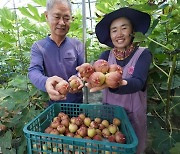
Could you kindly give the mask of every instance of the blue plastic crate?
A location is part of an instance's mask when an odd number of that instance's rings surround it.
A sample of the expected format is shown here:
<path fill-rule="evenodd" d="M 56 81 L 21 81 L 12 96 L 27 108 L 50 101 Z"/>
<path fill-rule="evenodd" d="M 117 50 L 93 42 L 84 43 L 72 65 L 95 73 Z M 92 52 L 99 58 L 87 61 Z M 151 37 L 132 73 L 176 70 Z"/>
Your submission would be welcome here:
<path fill-rule="evenodd" d="M 130 124 L 129 120 L 125 111 L 122 107 L 113 105 L 105 105 L 97 104 L 99 105 L 91 104 L 85 104 L 63 103 L 55 103 L 50 106 L 39 115 L 27 124 L 25 126 L 23 130 L 27 141 L 28 154 L 50 154 L 54 153 L 71 154 L 91 154 L 89 153 L 96 154 L 94 153 L 103 154 L 131 154 L 136 153 L 136 149 L 138 142 L 137 138 L 131 124 Z M 122 144 L 108 141 L 107 140 L 99 141 L 87 139 L 78 138 L 63 136 L 44 133 L 44 131 L 50 124 L 55 116 L 57 116 L 59 112 L 63 112 L 67 114 L 71 117 L 75 117 L 82 113 L 86 113 L 84 114 L 92 119 L 99 117 L 102 119 L 107 119 L 110 123 L 114 117 L 120 118 L 121 122 L 120 128 L 119 128 L 126 137 L 126 144 Z"/>

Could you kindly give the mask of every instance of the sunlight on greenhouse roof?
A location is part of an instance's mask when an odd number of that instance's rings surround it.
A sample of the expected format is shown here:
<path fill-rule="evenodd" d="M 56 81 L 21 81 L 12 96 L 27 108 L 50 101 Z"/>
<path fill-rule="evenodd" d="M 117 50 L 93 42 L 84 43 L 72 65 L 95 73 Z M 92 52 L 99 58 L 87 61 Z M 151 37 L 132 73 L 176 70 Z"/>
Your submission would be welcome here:
<path fill-rule="evenodd" d="M 40 6 L 34 2 L 32 1 L 34 0 L 0 0 L 0 8 L 6 7 L 12 9 L 20 7 L 26 7 L 28 3 L 29 4 L 39 7 L 38 9 L 42 14 L 45 10 L 46 9 Z M 95 15 L 95 4 L 96 0 L 86 0 L 86 5 L 85 3 L 86 8 L 86 12 L 87 26 L 92 28 L 93 26 L 94 28 L 95 21 L 94 23 L 93 19 Z M 72 10 L 75 11 L 78 9 L 82 9 L 82 0 L 72 0 Z"/>
<path fill-rule="evenodd" d="M 0 0 L 0 5 L 1 3 L 0 8 L 4 7 L 13 8 L 14 7 L 14 3 L 15 3 L 15 7 L 27 6 L 25 5 L 29 4 L 33 4 L 35 3 L 31 0 Z"/>

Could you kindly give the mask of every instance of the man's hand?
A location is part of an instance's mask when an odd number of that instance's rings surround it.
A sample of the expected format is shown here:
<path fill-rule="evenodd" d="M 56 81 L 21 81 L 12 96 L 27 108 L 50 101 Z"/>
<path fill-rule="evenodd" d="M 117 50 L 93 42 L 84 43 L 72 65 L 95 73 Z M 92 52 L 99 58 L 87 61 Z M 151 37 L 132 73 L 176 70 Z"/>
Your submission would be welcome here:
<path fill-rule="evenodd" d="M 52 76 L 54 77 L 49 77 L 46 81 L 45 87 L 48 94 L 51 100 L 57 101 L 60 100 L 65 100 L 66 98 L 66 96 L 65 95 L 61 95 L 58 91 L 55 90 L 56 83 L 57 84 L 63 80 L 63 79 L 57 76 Z"/>
<path fill-rule="evenodd" d="M 83 82 L 80 78 L 75 75 L 74 75 L 70 77 L 68 81 L 70 83 L 70 87 L 69 92 L 72 93 L 76 93 L 81 91 L 84 86 Z M 72 81 L 76 81 L 74 82 L 72 84 Z"/>

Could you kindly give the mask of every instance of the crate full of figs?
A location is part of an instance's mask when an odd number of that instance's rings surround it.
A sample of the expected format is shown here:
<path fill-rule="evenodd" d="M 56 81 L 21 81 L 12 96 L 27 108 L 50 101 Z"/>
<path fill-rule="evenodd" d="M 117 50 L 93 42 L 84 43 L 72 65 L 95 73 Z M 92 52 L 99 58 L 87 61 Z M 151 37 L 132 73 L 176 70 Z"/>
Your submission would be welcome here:
<path fill-rule="evenodd" d="M 138 142 L 136 135 L 129 120 L 125 111 L 122 107 L 113 105 L 93 104 L 55 103 L 50 106 L 39 115 L 27 124 L 25 126 L 23 130 L 27 141 L 27 146 L 28 154 L 36 153 L 39 154 L 45 153 L 48 154 L 54 153 L 71 154 L 88 154 L 92 153 L 103 154 L 107 154 L 114 153 L 112 154 L 127 153 L 136 153 L 136 149 Z"/>

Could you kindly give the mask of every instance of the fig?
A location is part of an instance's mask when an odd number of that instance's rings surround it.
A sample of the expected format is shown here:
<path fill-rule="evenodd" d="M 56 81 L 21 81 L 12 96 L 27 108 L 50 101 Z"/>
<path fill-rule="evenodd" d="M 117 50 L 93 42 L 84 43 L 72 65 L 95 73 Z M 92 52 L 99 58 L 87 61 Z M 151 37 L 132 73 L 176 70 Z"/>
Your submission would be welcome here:
<path fill-rule="evenodd" d="M 55 121 L 51 122 L 51 123 L 50 127 L 55 128 L 57 128 L 60 124 L 60 122 L 58 121 Z"/>
<path fill-rule="evenodd" d="M 70 132 L 69 131 L 66 135 L 66 136 L 73 137 L 74 137 L 74 134 Z"/>
<path fill-rule="evenodd" d="M 75 119 L 75 123 L 78 127 L 79 126 L 83 124 L 83 120 L 79 117 L 76 117 Z"/>
<path fill-rule="evenodd" d="M 69 119 L 63 119 L 61 122 L 61 124 L 65 126 L 66 127 L 70 126 L 69 125 Z"/>
<path fill-rule="evenodd" d="M 78 79 L 74 79 L 70 81 L 69 85 L 72 90 L 78 90 L 78 88 L 80 85 L 80 81 Z"/>
<path fill-rule="evenodd" d="M 93 138 L 93 140 L 96 140 L 101 141 L 102 140 L 102 136 L 98 134 L 96 134 Z"/>
<path fill-rule="evenodd" d="M 104 84 L 105 80 L 105 75 L 101 72 L 95 72 L 89 77 L 89 81 L 92 87 L 99 87 Z"/>
<path fill-rule="evenodd" d="M 52 129 L 50 133 L 51 134 L 59 135 L 59 133 L 57 129 Z"/>
<path fill-rule="evenodd" d="M 109 130 L 111 134 L 115 134 L 117 131 L 117 126 L 113 124 L 110 124 L 108 127 Z"/>
<path fill-rule="evenodd" d="M 61 120 L 68 119 L 69 119 L 69 116 L 66 114 L 65 114 L 61 116 Z"/>
<path fill-rule="evenodd" d="M 81 113 L 77 116 L 79 117 L 83 120 L 84 120 L 86 116 L 85 115 L 84 113 Z"/>
<path fill-rule="evenodd" d="M 114 125 L 119 126 L 121 123 L 120 119 L 116 118 L 113 118 L 113 123 Z"/>
<path fill-rule="evenodd" d="M 99 126 L 97 122 L 95 121 L 91 121 L 90 126 L 91 127 L 97 129 Z"/>
<path fill-rule="evenodd" d="M 105 126 L 106 127 L 110 126 L 109 125 L 109 121 L 107 120 L 102 120 L 101 124 Z"/>
<path fill-rule="evenodd" d="M 91 119 L 89 117 L 85 117 L 84 122 L 85 125 L 89 127 L 91 122 Z"/>
<path fill-rule="evenodd" d="M 58 83 L 55 87 L 55 88 L 60 94 L 65 95 L 68 93 L 69 88 L 69 84 L 66 80 L 62 80 L 62 81 Z"/>
<path fill-rule="evenodd" d="M 53 128 L 49 126 L 49 127 L 46 128 L 44 132 L 46 133 L 50 133 L 53 129 Z"/>
<path fill-rule="evenodd" d="M 69 125 L 69 131 L 72 133 L 76 132 L 78 128 L 79 127 L 75 124 L 71 123 Z"/>
<path fill-rule="evenodd" d="M 117 142 L 115 140 L 115 136 L 113 135 L 112 135 L 108 136 L 109 143 L 110 142 Z"/>
<path fill-rule="evenodd" d="M 116 71 L 120 73 L 121 75 L 123 72 L 122 67 L 116 64 L 111 64 L 109 67 L 109 72 L 116 72 Z"/>
<path fill-rule="evenodd" d="M 70 122 L 75 124 L 76 118 L 77 117 L 71 117 Z"/>
<path fill-rule="evenodd" d="M 116 88 L 121 84 L 122 80 L 122 75 L 116 71 L 117 72 L 110 72 L 105 75 L 106 80 L 105 81 L 108 87 L 112 88 Z"/>
<path fill-rule="evenodd" d="M 107 129 L 109 128 L 104 128 L 102 131 L 102 133 L 103 137 L 108 138 L 111 134 L 109 130 Z"/>
<path fill-rule="evenodd" d="M 64 112 L 59 112 L 58 114 L 58 118 L 59 116 L 60 118 L 66 115 Z"/>
<path fill-rule="evenodd" d="M 106 127 L 101 123 L 99 125 L 99 129 L 102 130 Z"/>
<path fill-rule="evenodd" d="M 60 124 L 57 128 L 57 129 L 61 135 L 62 134 L 65 132 L 66 128 L 64 125 Z"/>
<path fill-rule="evenodd" d="M 107 61 L 102 59 L 98 59 L 100 60 L 95 61 L 93 65 L 94 68 L 96 72 L 100 72 L 104 73 L 108 72 L 109 68 L 109 65 Z"/>
<path fill-rule="evenodd" d="M 82 138 L 79 134 L 75 134 L 74 137 L 77 138 Z"/>
<path fill-rule="evenodd" d="M 102 131 L 100 129 L 96 129 L 96 134 L 98 134 L 102 136 Z"/>
<path fill-rule="evenodd" d="M 115 135 L 115 141 L 118 143 L 123 143 L 123 145 L 126 141 L 125 135 L 120 132 L 116 132 Z"/>
<path fill-rule="evenodd" d="M 78 133 L 81 137 L 85 137 L 87 134 L 87 128 L 85 127 L 80 127 L 77 131 L 77 135 Z"/>
<path fill-rule="evenodd" d="M 57 116 L 58 117 L 54 117 L 53 120 L 54 121 L 61 121 L 61 118 Z"/>
<path fill-rule="evenodd" d="M 90 76 L 94 71 L 94 69 L 92 65 L 88 63 L 84 63 L 78 67 L 78 71 L 83 79 L 83 77 L 89 78 Z"/>
<path fill-rule="evenodd" d="M 100 120 L 102 119 L 97 117 L 93 120 L 95 121 L 99 124 L 100 124 L 102 120 Z"/>
<path fill-rule="evenodd" d="M 91 127 L 89 127 L 87 131 L 87 135 L 91 138 L 93 138 L 96 134 L 96 129 Z"/>

